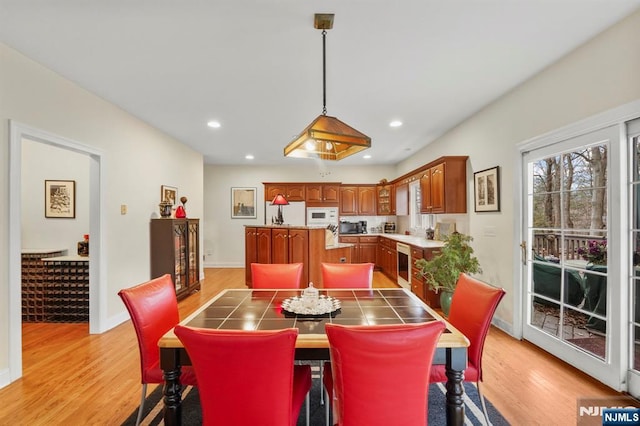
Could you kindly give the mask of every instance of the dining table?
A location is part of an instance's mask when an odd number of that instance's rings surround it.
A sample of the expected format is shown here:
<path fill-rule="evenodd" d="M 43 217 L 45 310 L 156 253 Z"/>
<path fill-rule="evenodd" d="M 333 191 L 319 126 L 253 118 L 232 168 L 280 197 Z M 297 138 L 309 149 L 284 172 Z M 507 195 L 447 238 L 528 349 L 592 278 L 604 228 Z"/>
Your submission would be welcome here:
<path fill-rule="evenodd" d="M 443 321 L 446 327 L 437 344 L 433 364 L 444 364 L 448 380 L 446 384 L 446 421 L 448 425 L 463 425 L 465 419 L 463 398 L 464 394 L 463 373 L 467 365 L 467 349 L 470 341 L 437 312 L 408 290 L 403 288 L 366 289 L 319 289 L 319 297 L 333 301 L 335 310 L 312 315 L 292 312 L 293 301 L 299 301 L 302 290 L 282 289 L 225 289 L 179 323 L 184 326 L 223 330 L 275 330 L 293 327 L 299 329 L 295 345 L 295 359 L 301 361 L 318 361 L 330 359 L 328 338 L 325 332 L 325 324 L 360 325 L 403 324 Z M 164 412 L 164 423 L 168 426 L 182 425 L 182 386 L 179 381 L 181 366 L 192 364 L 182 344 L 171 329 L 159 340 L 160 366 L 164 373 L 165 384 L 163 390 Z"/>

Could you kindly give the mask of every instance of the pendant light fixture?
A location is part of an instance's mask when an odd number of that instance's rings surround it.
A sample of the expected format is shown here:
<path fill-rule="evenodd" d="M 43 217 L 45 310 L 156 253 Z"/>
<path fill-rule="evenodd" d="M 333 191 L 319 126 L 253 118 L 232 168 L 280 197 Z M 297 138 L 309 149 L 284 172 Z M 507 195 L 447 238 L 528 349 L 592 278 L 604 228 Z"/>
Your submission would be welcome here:
<path fill-rule="evenodd" d="M 326 103 L 326 30 L 333 28 L 334 14 L 315 14 L 314 27 L 322 30 L 323 50 L 323 112 L 293 140 L 284 149 L 284 155 L 288 157 L 315 158 L 326 160 L 340 160 L 370 147 L 372 139 L 346 124 L 335 117 L 327 116 Z"/>

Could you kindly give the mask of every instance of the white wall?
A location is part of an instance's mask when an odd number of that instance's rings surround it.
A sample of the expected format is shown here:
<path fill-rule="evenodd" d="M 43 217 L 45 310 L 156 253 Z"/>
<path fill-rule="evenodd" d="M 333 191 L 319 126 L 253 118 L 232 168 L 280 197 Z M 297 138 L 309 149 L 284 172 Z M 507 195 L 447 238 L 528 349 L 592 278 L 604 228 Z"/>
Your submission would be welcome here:
<path fill-rule="evenodd" d="M 506 289 L 508 293 L 498 309 L 496 317 L 500 325 L 508 331 L 512 332 L 518 269 L 519 242 L 514 240 L 515 231 L 519 225 L 514 213 L 514 195 L 521 189 L 513 186 L 516 176 L 516 144 L 523 141 L 598 113 L 640 98 L 640 47 L 640 12 L 636 12 L 618 24 L 596 37 L 469 118 L 428 146 L 394 168 L 334 168 L 326 178 L 319 178 L 318 169 L 294 168 L 283 170 L 255 167 L 229 167 L 205 166 L 205 221 L 207 228 L 204 244 L 206 264 L 220 266 L 242 266 L 244 253 L 242 235 L 243 225 L 265 223 L 262 215 L 254 220 L 230 220 L 229 187 L 234 186 L 257 186 L 259 200 L 263 197 L 261 181 L 342 181 L 346 183 L 374 183 L 383 178 L 390 180 L 443 156 L 452 155 L 468 155 L 468 215 L 441 216 L 439 220 L 457 221 L 462 232 L 468 232 L 474 239 L 473 244 L 483 269 L 482 279 Z M 473 208 L 473 173 L 498 165 L 501 169 L 501 211 L 497 213 L 474 213 Z M 484 236 L 487 229 L 495 230 L 495 236 Z"/>
<path fill-rule="evenodd" d="M 469 155 L 471 170 L 468 174 L 470 234 L 475 238 L 473 244 L 483 269 L 482 279 L 506 289 L 507 295 L 499 307 L 496 316 L 509 329 L 513 324 L 515 300 L 514 285 L 518 284 L 519 241 L 514 241 L 515 230 L 519 227 L 514 212 L 514 196 L 521 190 L 512 183 L 518 180 L 516 175 L 516 144 L 606 110 L 640 99 L 640 44 L 640 11 L 629 17 L 590 41 L 468 119 L 420 152 L 399 165 L 399 172 L 403 173 L 443 155 Z M 473 172 L 500 165 L 501 209 L 500 213 L 474 213 L 472 200 L 473 190 Z M 495 228 L 496 236 L 485 236 L 486 228 Z"/>
<path fill-rule="evenodd" d="M 49 248 L 54 249 L 66 249 L 69 255 L 75 255 L 77 251 L 77 242 L 82 240 L 84 234 L 89 234 L 89 161 L 88 156 L 42 143 L 25 139 L 22 144 L 22 221 L 21 226 L 22 248 L 37 249 Z M 75 218 L 45 218 L 45 180 L 75 180 L 76 197 Z"/>
<path fill-rule="evenodd" d="M 8 293 L 8 265 L 10 249 L 8 245 L 9 157 L 9 119 L 102 151 L 103 184 L 104 192 L 103 250 L 106 260 L 103 270 L 107 280 L 101 284 L 106 290 L 106 316 L 108 322 L 121 318 L 125 309 L 117 295 L 118 290 L 150 279 L 149 219 L 158 214 L 161 184 L 178 187 L 179 194 L 188 196 L 187 212 L 190 217 L 202 217 L 203 205 L 203 160 L 201 154 L 91 93 L 8 47 L 0 43 L 0 201 L 0 383 L 8 366 L 9 342 Z M 128 205 L 128 214 L 120 215 L 120 204 Z"/>
<path fill-rule="evenodd" d="M 203 239 L 205 267 L 244 267 L 244 225 L 265 224 L 263 204 L 264 196 L 263 182 L 339 182 L 355 184 L 363 183 L 374 184 L 385 178 L 390 179 L 396 176 L 395 168 L 390 166 L 366 167 L 345 167 L 325 165 L 320 169 L 314 162 L 301 160 L 302 166 L 279 167 L 253 166 L 230 166 L 206 165 L 204 169 L 205 211 L 204 221 L 206 225 Z M 257 187 L 258 210 L 256 219 L 231 219 L 231 187 Z"/>

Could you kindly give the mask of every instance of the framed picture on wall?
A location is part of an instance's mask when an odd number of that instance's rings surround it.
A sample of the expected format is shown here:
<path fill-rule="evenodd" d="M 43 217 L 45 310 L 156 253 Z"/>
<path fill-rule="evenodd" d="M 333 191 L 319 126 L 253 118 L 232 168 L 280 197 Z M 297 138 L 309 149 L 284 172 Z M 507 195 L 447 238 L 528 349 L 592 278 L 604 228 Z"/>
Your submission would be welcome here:
<path fill-rule="evenodd" d="M 257 199 L 256 201 L 257 192 L 256 188 L 240 187 L 231 187 L 231 209 L 232 207 L 231 215 L 232 219 L 240 219 L 257 218 Z"/>
<path fill-rule="evenodd" d="M 75 181 L 71 180 L 45 180 L 45 218 L 75 218 Z"/>
<path fill-rule="evenodd" d="M 499 171 L 499 167 L 498 166 L 474 173 L 474 196 L 475 212 L 496 212 L 500 211 L 500 194 Z"/>
<path fill-rule="evenodd" d="M 178 189 L 175 187 L 165 185 L 161 185 L 161 202 L 169 201 L 168 202 L 173 206 L 175 206 L 177 201 L 177 197 Z"/>

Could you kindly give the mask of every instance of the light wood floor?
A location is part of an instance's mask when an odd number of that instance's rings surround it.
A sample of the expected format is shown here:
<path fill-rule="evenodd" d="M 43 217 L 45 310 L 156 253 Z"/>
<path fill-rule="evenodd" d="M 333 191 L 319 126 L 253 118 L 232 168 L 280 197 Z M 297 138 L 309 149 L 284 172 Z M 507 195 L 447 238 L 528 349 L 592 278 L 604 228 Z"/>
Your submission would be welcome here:
<path fill-rule="evenodd" d="M 128 321 L 102 335 L 89 335 L 87 324 L 23 324 L 23 378 L 0 390 L 0 425 L 119 425 L 137 408 L 140 396 L 139 365 L 136 337 L 132 324 Z M 486 396 L 513 425 L 552 425 L 563 419 L 562 424 L 576 424 L 576 398 L 583 397 L 613 395 L 617 393 L 527 342 L 518 341 L 494 327 L 490 332 L 485 348 L 483 389 Z M 201 292 L 192 295 L 180 302 L 181 319 L 185 317 L 216 293 L 225 288 L 244 287 L 244 269 L 206 269 Z M 377 271 L 374 277 L 374 287 L 394 287 L 393 283 Z M 154 388 L 150 384 L 148 393 Z"/>

